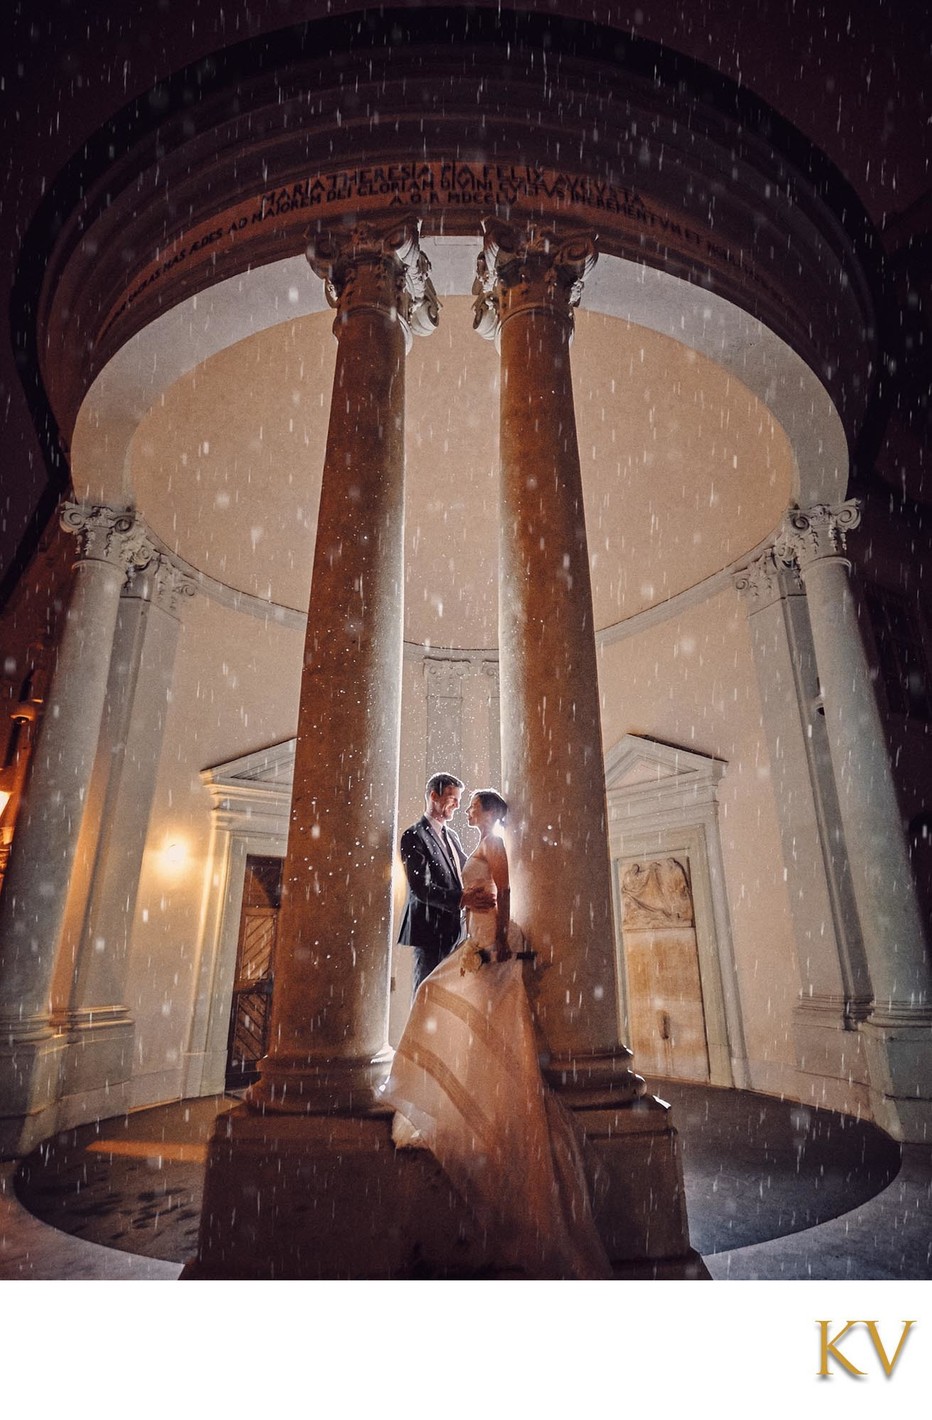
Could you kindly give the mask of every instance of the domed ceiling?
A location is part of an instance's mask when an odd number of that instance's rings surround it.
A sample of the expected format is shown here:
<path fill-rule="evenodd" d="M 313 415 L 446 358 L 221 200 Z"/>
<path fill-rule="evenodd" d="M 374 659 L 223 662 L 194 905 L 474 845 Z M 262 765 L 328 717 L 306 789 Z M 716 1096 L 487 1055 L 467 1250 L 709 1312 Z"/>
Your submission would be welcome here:
<path fill-rule="evenodd" d="M 597 627 L 606 628 L 694 586 L 752 549 L 772 531 L 793 496 L 793 459 L 786 436 L 768 410 L 744 385 L 708 358 L 660 334 L 609 316 L 579 311 L 572 360 Z M 336 346 L 328 312 L 271 327 L 219 352 L 171 385 L 139 425 L 130 447 L 129 482 L 137 506 L 155 532 L 190 564 L 232 588 L 302 612 L 307 605 Z M 439 646 L 492 647 L 497 643 L 497 444 L 499 356 L 472 332 L 469 297 L 446 297 L 438 332 L 415 343 L 407 358 L 406 640 Z"/>

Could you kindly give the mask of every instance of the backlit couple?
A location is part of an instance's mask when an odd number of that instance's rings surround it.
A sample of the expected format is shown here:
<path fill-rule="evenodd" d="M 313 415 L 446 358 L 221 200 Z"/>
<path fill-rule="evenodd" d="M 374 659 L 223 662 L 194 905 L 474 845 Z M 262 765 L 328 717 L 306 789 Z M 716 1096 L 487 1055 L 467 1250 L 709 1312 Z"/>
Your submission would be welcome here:
<path fill-rule="evenodd" d="M 397 1146 L 430 1148 L 474 1215 L 504 1272 L 535 1278 L 609 1278 L 612 1273 L 593 1221 L 590 1197 L 591 1155 L 578 1124 L 543 1082 L 538 1060 L 543 1048 L 523 978 L 529 967 L 520 930 L 511 922 L 507 852 L 499 833 L 508 807 L 496 790 L 477 790 L 470 798 L 466 816 L 481 838 L 469 857 L 448 822 L 459 806 L 464 784 L 452 774 L 435 774 L 426 784 L 426 814 L 402 835 L 401 850 L 408 881 L 408 896 L 399 940 L 414 947 L 416 997 L 383 1095 L 396 1111 L 393 1133 Z M 466 936 L 463 940 L 462 910 L 466 910 Z"/>

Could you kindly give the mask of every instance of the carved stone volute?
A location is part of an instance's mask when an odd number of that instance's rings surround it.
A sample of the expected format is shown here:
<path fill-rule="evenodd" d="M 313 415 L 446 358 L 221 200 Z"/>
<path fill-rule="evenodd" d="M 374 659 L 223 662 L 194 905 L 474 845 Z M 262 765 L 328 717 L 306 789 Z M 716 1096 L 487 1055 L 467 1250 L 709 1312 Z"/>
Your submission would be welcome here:
<path fill-rule="evenodd" d="M 495 339 L 504 323 L 514 314 L 538 311 L 561 317 L 572 324 L 572 311 L 580 302 L 585 280 L 597 261 L 596 239 L 591 233 L 580 233 L 560 236 L 551 229 L 533 226 L 517 227 L 491 217 L 483 222 L 483 248 L 477 261 L 477 276 L 473 286 L 474 302 L 474 328 L 485 339 Z"/>
<path fill-rule="evenodd" d="M 305 251 L 311 268 L 324 281 L 328 302 L 338 312 L 334 329 L 356 311 L 368 310 L 401 322 L 409 349 L 412 335 L 429 335 L 438 325 L 440 304 L 429 276 L 430 262 L 419 246 L 419 222 L 409 220 L 388 228 L 361 222 L 346 231 L 328 230 L 312 233 Z"/>

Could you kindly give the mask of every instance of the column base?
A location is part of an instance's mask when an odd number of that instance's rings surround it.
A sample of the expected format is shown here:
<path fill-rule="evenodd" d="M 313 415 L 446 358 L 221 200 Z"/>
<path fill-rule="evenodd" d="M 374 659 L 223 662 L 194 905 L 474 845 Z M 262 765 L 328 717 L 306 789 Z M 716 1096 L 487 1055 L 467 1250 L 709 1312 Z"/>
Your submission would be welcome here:
<path fill-rule="evenodd" d="M 877 1009 L 859 1029 L 864 1041 L 870 1077 L 870 1100 L 875 1122 L 898 1141 L 912 1143 L 932 1143 L 932 1012 L 927 1008 L 913 1011 L 906 1007 L 899 1009 Z"/>
<path fill-rule="evenodd" d="M 118 1006 L 70 1012 L 56 1019 L 64 1043 L 61 1064 L 58 1129 L 69 1128 L 96 1118 L 110 1117 L 131 1108 L 131 1085 L 134 1024 L 126 1007 Z"/>
<path fill-rule="evenodd" d="M 226 1051 L 188 1053 L 184 1056 L 183 1091 L 184 1098 L 224 1093 L 226 1086 L 226 1068 L 227 1058 Z"/>
<path fill-rule="evenodd" d="M 422 1150 L 396 1150 L 391 1139 L 391 1111 L 352 1115 L 262 1115 L 244 1105 L 218 1118 L 209 1148 L 198 1253 L 181 1274 L 187 1279 L 434 1279 L 515 1277 L 488 1250 L 484 1233 L 432 1155 Z M 644 1100 L 627 1109 L 596 1109 L 580 1115 L 610 1173 L 610 1189 L 599 1210 L 598 1222 L 618 1276 L 698 1278 L 705 1269 L 688 1244 L 680 1162 L 667 1109 L 655 1100 Z"/>
<path fill-rule="evenodd" d="M 869 1003 L 846 1001 L 843 997 L 805 996 L 798 1001 L 793 1012 L 793 1034 L 801 1097 L 807 1103 L 849 1114 L 861 1114 L 868 1106 L 868 1067 L 864 1043 L 858 1027 L 868 1012 Z"/>
<path fill-rule="evenodd" d="M 260 1062 L 260 1078 L 247 1090 L 246 1101 L 254 1110 L 279 1114 L 323 1114 L 337 1112 L 364 1113 L 379 1106 L 379 1088 L 388 1076 L 394 1052 L 388 1045 L 374 1056 L 352 1059 L 310 1061 L 305 1057 L 270 1056 Z"/>
<path fill-rule="evenodd" d="M 542 1057 L 542 1072 L 547 1082 L 559 1095 L 562 1102 L 570 1108 L 588 1108 L 598 1105 L 621 1107 L 632 1103 L 645 1094 L 646 1084 L 643 1078 L 631 1070 L 629 1064 L 634 1055 L 621 1044 L 613 1050 L 599 1054 L 577 1055 L 548 1055 Z"/>
<path fill-rule="evenodd" d="M 672 1123 L 670 1107 L 655 1097 L 645 1096 L 620 1107 L 573 1107 L 609 1175 L 609 1190 L 598 1209 L 597 1220 L 605 1249 L 620 1275 L 682 1275 L 665 1269 L 683 1266 L 693 1254 L 690 1248 L 681 1157 L 677 1133 Z"/>
<path fill-rule="evenodd" d="M 46 1025 L 40 1029 L 34 1022 L 26 1025 L 23 1037 L 18 1037 L 7 1025 L 0 1036 L 0 1159 L 18 1158 L 26 1154 L 58 1128 L 58 1107 L 63 1040 Z"/>

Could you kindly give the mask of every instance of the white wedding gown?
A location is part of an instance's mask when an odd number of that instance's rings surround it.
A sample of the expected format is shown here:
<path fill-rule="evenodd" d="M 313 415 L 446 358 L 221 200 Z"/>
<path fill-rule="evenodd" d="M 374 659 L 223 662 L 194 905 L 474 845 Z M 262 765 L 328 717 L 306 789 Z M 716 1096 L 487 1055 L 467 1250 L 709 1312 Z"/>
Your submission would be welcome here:
<path fill-rule="evenodd" d="M 546 1085 L 540 1072 L 534 1019 L 524 982 L 524 961 L 491 962 L 475 969 L 477 949 L 495 955 L 496 912 L 469 912 L 467 939 L 424 980 L 417 994 L 382 1097 L 397 1110 L 393 1135 L 397 1144 L 429 1148 L 488 1235 L 493 1251 L 505 1266 L 531 1278 L 610 1278 L 612 1273 L 592 1218 L 582 1131 Z M 464 888 L 492 879 L 485 858 L 472 856 L 463 867 Z M 522 949 L 521 934 L 513 924 L 509 934 L 512 950 Z"/>

